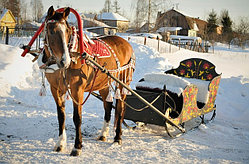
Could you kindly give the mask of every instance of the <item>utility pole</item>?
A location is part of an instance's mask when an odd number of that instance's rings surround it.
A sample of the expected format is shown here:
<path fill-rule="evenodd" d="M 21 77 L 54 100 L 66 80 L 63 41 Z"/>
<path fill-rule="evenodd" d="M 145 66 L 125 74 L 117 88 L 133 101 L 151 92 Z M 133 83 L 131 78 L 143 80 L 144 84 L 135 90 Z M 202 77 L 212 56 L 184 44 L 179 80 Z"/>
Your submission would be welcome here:
<path fill-rule="evenodd" d="M 151 8 L 151 0 L 149 0 L 148 9 L 148 32 L 150 32 L 150 22 Z"/>

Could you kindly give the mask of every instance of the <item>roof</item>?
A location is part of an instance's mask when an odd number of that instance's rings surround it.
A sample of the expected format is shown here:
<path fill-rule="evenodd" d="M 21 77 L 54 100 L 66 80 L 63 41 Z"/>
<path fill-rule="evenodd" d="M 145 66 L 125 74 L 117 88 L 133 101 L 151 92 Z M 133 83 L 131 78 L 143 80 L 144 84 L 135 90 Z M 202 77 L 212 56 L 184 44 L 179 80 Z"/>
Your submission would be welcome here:
<path fill-rule="evenodd" d="M 1 21 L 3 17 L 9 12 L 9 13 L 13 19 L 16 24 L 16 20 L 14 16 L 11 11 L 5 8 L 1 8 L 3 9 L 0 9 L 0 19 Z"/>
<path fill-rule="evenodd" d="M 108 13 L 102 13 L 97 16 L 97 19 L 100 20 L 115 20 L 118 21 L 116 20 L 123 21 L 128 21 L 126 22 L 130 21 L 117 13 L 110 12 Z"/>
<path fill-rule="evenodd" d="M 81 16 L 81 17 L 86 18 L 94 19 L 97 14 L 93 14 L 89 13 L 91 14 L 86 13 L 82 13 Z"/>
<path fill-rule="evenodd" d="M 8 9 L 2 8 L 0 11 L 0 19 L 2 19 L 4 15 L 8 12 Z"/>
<path fill-rule="evenodd" d="M 83 22 L 84 27 L 94 27 L 92 26 L 97 27 L 111 27 L 109 26 L 104 23 L 94 19 L 88 18 L 82 18 L 82 19 L 84 23 Z"/>
<path fill-rule="evenodd" d="M 93 27 L 83 28 L 86 30 L 99 29 L 105 28 L 112 29 L 119 29 L 117 27 L 103 26 L 99 27 Z"/>
<path fill-rule="evenodd" d="M 158 29 L 157 32 L 167 32 L 174 31 L 178 31 L 182 29 L 182 27 L 162 27 Z"/>

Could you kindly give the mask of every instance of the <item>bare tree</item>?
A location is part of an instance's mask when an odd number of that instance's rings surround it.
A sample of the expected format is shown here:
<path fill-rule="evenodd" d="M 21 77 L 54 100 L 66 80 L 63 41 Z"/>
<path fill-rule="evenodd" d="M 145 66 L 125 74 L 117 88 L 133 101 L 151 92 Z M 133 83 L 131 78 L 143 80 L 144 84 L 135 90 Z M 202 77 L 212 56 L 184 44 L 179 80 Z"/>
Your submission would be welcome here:
<path fill-rule="evenodd" d="M 21 3 L 21 16 L 22 22 L 27 22 L 28 20 L 28 6 L 27 2 L 23 0 Z"/>
<path fill-rule="evenodd" d="M 246 41 L 248 41 L 249 39 L 249 21 L 248 17 L 241 17 L 239 21 L 238 25 L 236 25 L 235 29 L 237 41 L 237 43 L 240 47 L 245 48 Z"/>
<path fill-rule="evenodd" d="M 16 19 L 18 24 L 19 24 L 20 20 L 20 15 L 21 17 L 20 12 L 20 0 L 5 0 L 7 1 L 2 1 L 2 3 L 4 6 L 6 8 L 10 10 Z"/>
<path fill-rule="evenodd" d="M 115 13 L 120 13 L 120 7 L 117 0 L 115 0 L 113 4 L 113 8 Z"/>
<path fill-rule="evenodd" d="M 134 21 L 136 29 L 138 29 L 140 28 L 142 24 L 146 22 L 148 26 L 148 30 L 149 32 L 152 30 L 151 27 L 155 23 L 151 23 L 156 21 L 155 20 L 157 13 L 159 10 L 164 11 L 168 9 L 168 7 L 166 7 L 170 1 L 168 0 L 138 0 L 133 2 L 133 3 L 136 2 L 135 9 L 135 17 Z"/>
<path fill-rule="evenodd" d="M 33 12 L 33 20 L 38 22 L 41 17 L 42 17 L 43 13 L 43 4 L 41 0 L 31 0 L 30 4 L 31 4 Z"/>
<path fill-rule="evenodd" d="M 2 8 L 7 8 L 8 2 L 9 1 L 4 0 L 0 0 L 0 6 L 4 7 Z"/>
<path fill-rule="evenodd" d="M 104 9 L 103 7 L 102 12 L 111 12 L 111 0 L 106 0 L 104 5 Z"/>
<path fill-rule="evenodd" d="M 139 32 L 139 30 L 143 22 L 145 21 L 146 13 L 144 0 L 138 0 L 136 1 L 135 10 L 136 14 L 135 12 L 135 18 L 134 22 L 136 30 L 136 32 Z"/>

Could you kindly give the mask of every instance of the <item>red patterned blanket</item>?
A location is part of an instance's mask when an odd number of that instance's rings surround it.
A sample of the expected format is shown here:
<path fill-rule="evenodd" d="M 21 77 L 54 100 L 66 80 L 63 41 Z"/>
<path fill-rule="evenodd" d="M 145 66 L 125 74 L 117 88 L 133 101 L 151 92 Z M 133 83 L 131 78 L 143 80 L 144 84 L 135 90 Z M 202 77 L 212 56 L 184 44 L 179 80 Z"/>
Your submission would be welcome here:
<path fill-rule="evenodd" d="M 99 58 L 103 58 L 110 57 L 111 55 L 111 50 L 109 46 L 103 41 L 99 39 L 95 39 L 97 40 L 91 40 L 93 41 L 92 43 L 86 42 L 84 40 L 84 50 L 89 54 L 93 56 L 95 56 Z"/>

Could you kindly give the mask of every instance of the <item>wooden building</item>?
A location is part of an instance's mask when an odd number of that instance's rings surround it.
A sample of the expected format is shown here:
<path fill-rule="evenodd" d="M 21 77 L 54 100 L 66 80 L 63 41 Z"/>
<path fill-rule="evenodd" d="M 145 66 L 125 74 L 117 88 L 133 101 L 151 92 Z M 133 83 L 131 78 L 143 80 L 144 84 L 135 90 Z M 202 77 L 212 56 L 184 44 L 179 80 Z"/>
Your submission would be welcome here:
<path fill-rule="evenodd" d="M 117 13 L 101 13 L 103 14 L 99 14 L 97 17 L 98 20 L 112 27 L 116 27 L 118 28 L 118 32 L 126 32 L 127 28 L 128 30 L 129 24 L 129 20 L 128 20 L 122 16 Z"/>
<path fill-rule="evenodd" d="M 0 9 L 0 30 L 3 31 L 4 34 L 6 31 L 6 27 L 11 28 L 9 31 L 9 33 L 14 33 L 14 29 L 17 23 L 17 22 L 14 16 L 10 10 L 4 8 Z"/>
<path fill-rule="evenodd" d="M 179 31 L 178 30 L 178 35 L 181 35 L 195 37 L 200 36 L 201 38 L 204 34 L 207 24 L 207 22 L 203 20 L 196 18 L 190 17 L 185 15 L 179 11 L 174 9 L 170 9 L 172 10 L 169 10 L 164 13 L 158 12 L 158 13 L 155 26 L 155 31 L 163 27 L 179 27 L 183 28 Z"/>

